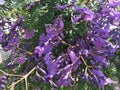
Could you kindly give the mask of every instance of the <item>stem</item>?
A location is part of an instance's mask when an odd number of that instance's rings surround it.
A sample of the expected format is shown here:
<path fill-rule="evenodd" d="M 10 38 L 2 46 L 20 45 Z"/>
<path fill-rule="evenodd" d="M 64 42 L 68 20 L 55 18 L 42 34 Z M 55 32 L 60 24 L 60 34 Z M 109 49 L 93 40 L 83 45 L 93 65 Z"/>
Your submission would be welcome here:
<path fill-rule="evenodd" d="M 32 70 L 25 75 L 20 79 L 8 87 L 10 88 L 14 86 L 24 79 L 25 79 L 36 69 L 35 66 Z M 28 90 L 28 84 L 26 87 L 26 90 Z"/>
<path fill-rule="evenodd" d="M 80 57 L 82 60 L 84 64 L 88 70 L 91 75 L 93 75 L 93 74 L 90 70 L 90 68 L 89 70 L 90 66 L 88 66 L 83 57 L 81 55 Z"/>
<path fill-rule="evenodd" d="M 25 52 L 30 55 L 34 54 L 33 53 L 28 51 L 23 50 L 23 49 L 18 47 L 18 49 Z"/>
<path fill-rule="evenodd" d="M 27 77 L 25 78 L 26 90 L 28 90 L 28 86 Z"/>
<path fill-rule="evenodd" d="M 87 68 L 89 67 L 82 56 L 79 57 L 82 59 L 82 60 L 84 64 Z"/>
<path fill-rule="evenodd" d="M 21 75 L 9 74 L 4 71 L 0 69 L 0 73 L 1 71 L 4 75 L 14 77 L 23 77 L 23 75 Z"/>
<path fill-rule="evenodd" d="M 59 38 L 62 42 L 63 44 L 68 46 L 71 47 L 73 46 L 71 45 L 66 42 L 59 36 Z"/>
<path fill-rule="evenodd" d="M 8 88 L 12 88 L 13 87 L 18 83 L 24 79 L 25 78 L 22 78 L 20 79 L 8 87 Z"/>

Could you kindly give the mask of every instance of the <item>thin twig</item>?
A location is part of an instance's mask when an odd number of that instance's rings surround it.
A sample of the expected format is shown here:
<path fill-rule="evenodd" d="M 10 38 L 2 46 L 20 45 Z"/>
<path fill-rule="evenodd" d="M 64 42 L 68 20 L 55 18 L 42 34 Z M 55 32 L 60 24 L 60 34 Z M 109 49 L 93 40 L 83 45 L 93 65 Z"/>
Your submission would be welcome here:
<path fill-rule="evenodd" d="M 14 77 L 23 77 L 23 75 L 19 75 L 13 74 L 9 74 L 4 71 L 0 69 L 0 73 L 1 71 L 4 75 Z"/>
<path fill-rule="evenodd" d="M 30 55 L 34 54 L 33 53 L 28 51 L 23 50 L 23 49 L 18 47 L 18 49 L 25 52 Z"/>
<path fill-rule="evenodd" d="M 65 42 L 60 36 L 58 37 L 62 42 L 63 44 L 68 46 L 71 47 L 72 47 L 72 45 L 67 43 L 68 42 Z"/>
<path fill-rule="evenodd" d="M 27 77 L 25 78 L 26 90 L 28 90 L 28 86 Z"/>
<path fill-rule="evenodd" d="M 35 66 L 32 70 L 25 75 L 20 79 L 8 87 L 10 88 L 14 86 L 24 79 L 26 79 L 36 68 Z M 27 87 L 27 86 L 26 85 L 26 87 Z"/>
<path fill-rule="evenodd" d="M 91 75 L 93 75 L 93 74 L 89 68 L 90 68 L 90 65 L 89 67 L 82 56 L 79 57 L 82 59 L 82 60 L 84 64 L 88 70 Z"/>

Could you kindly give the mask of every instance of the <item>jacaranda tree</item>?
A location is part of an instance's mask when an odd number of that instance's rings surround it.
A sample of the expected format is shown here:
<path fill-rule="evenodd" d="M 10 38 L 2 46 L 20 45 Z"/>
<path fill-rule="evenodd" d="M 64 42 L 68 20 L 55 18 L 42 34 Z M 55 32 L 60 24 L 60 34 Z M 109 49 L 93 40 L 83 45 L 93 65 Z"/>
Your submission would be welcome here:
<path fill-rule="evenodd" d="M 19 90 L 76 90 L 95 90 L 99 89 L 106 90 L 113 87 L 108 86 L 113 82 L 110 77 L 115 74 L 114 72 L 118 69 L 119 65 L 119 61 L 115 61 L 119 59 L 120 49 L 119 51 L 120 45 L 120 9 L 119 11 L 120 5 L 120 0 L 0 0 L 0 41 L 2 48 L 6 51 L 12 52 L 8 59 L 3 62 L 0 66 L 1 67 L 0 72 L 0 90 L 8 90 L 12 89 Z"/>

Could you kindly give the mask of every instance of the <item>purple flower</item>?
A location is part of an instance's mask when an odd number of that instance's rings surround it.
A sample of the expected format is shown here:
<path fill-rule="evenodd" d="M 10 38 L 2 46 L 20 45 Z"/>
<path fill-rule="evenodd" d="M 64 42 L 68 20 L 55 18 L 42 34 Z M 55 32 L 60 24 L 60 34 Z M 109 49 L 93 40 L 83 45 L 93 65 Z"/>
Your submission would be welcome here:
<path fill-rule="evenodd" d="M 79 7 L 81 6 L 74 5 L 75 11 L 73 12 L 81 12 L 82 10 L 83 9 Z"/>
<path fill-rule="evenodd" d="M 1 76 L 0 77 L 0 90 L 5 90 L 6 85 L 8 77 L 9 76 L 3 75 Z"/>
<path fill-rule="evenodd" d="M 81 19 L 81 14 L 76 17 L 72 19 L 72 23 L 75 24 Z"/>
<path fill-rule="evenodd" d="M 78 60 L 74 63 L 72 68 L 73 72 L 77 71 L 79 67 L 82 63 L 80 60 L 81 59 Z"/>
<path fill-rule="evenodd" d="M 65 79 L 61 78 L 57 81 L 57 85 L 58 87 L 63 86 L 70 86 L 71 82 L 71 79 L 67 78 L 69 79 Z"/>
<path fill-rule="evenodd" d="M 91 81 L 93 81 L 98 85 L 100 89 L 104 90 L 104 86 L 111 83 L 111 81 L 108 77 L 107 79 L 106 77 L 101 70 L 100 67 L 96 66 L 91 70 L 91 71 L 93 75 L 94 76 L 90 78 L 94 79 Z"/>
<path fill-rule="evenodd" d="M 19 64 L 23 64 L 24 63 L 26 59 L 26 55 L 24 54 L 18 57 L 18 62 Z"/>
<path fill-rule="evenodd" d="M 58 10 L 64 9 L 64 6 L 57 4 L 56 7 Z"/>
<path fill-rule="evenodd" d="M 76 12 L 80 14 L 72 19 L 72 23 L 75 24 L 78 22 L 83 19 L 84 20 L 86 20 L 90 21 L 94 19 L 95 17 L 94 12 L 91 11 L 87 8 L 81 8 L 78 6 L 74 6 L 75 10 L 74 12 Z"/>
<path fill-rule="evenodd" d="M 72 62 L 74 63 L 77 59 L 76 55 L 74 51 L 70 51 L 69 54 L 70 57 Z"/>
<path fill-rule="evenodd" d="M 94 16 L 94 12 L 91 11 L 87 8 L 83 8 L 83 11 L 84 13 L 82 17 L 84 20 L 94 20 L 92 19 L 96 16 Z"/>
<path fill-rule="evenodd" d="M 93 44 L 94 44 L 96 48 L 101 48 L 106 46 L 107 44 L 106 45 L 106 40 L 105 40 L 101 38 L 95 38 L 94 42 L 93 40 Z"/>
<path fill-rule="evenodd" d="M 39 41 L 39 45 L 43 45 L 46 41 L 47 43 L 47 39 L 49 39 L 44 35 L 46 34 L 41 34 L 43 35 L 40 35 Z"/>
<path fill-rule="evenodd" d="M 93 56 L 95 60 L 95 62 L 100 63 L 101 63 L 106 66 L 109 66 L 109 61 L 107 61 L 107 59 L 105 57 L 101 56 L 93 55 Z"/>
<path fill-rule="evenodd" d="M 120 37 L 119 37 L 117 45 L 119 45 L 120 48 Z"/>
<path fill-rule="evenodd" d="M 12 50 L 13 48 L 13 50 L 17 47 L 19 46 L 20 40 L 20 35 L 16 32 L 14 33 L 10 33 L 8 37 L 8 44 L 3 48 L 6 50 Z"/>
<path fill-rule="evenodd" d="M 103 1 L 104 0 L 99 0 L 97 1 L 101 3 Z"/>
<path fill-rule="evenodd" d="M 56 7 L 58 10 L 66 9 L 67 8 L 71 6 L 69 5 L 63 5 L 63 6 L 59 4 L 57 4 Z"/>
<path fill-rule="evenodd" d="M 71 4 L 72 3 L 76 2 L 76 0 L 70 0 Z"/>
<path fill-rule="evenodd" d="M 69 65 L 67 66 L 63 69 L 62 70 L 61 74 L 62 74 L 58 81 L 57 80 L 57 84 L 60 88 L 60 86 L 69 86 L 71 83 L 72 78 L 71 75 L 71 66 Z"/>
<path fill-rule="evenodd" d="M 5 24 L 7 22 L 5 17 L 2 17 L 2 20 L 0 21 L 0 25 L 2 28 Z"/>
<path fill-rule="evenodd" d="M 119 5 L 120 5 L 120 1 L 118 0 L 107 0 L 109 1 L 109 5 L 113 7 L 115 7 Z"/>
<path fill-rule="evenodd" d="M 63 31 L 62 29 L 64 28 L 64 24 L 62 20 L 62 19 L 61 15 L 59 18 L 55 19 L 53 24 L 48 24 L 44 25 L 46 26 L 46 31 L 47 33 L 46 38 L 47 40 L 45 41 L 54 41 L 52 42 L 57 41 L 56 43 L 60 41 L 59 40 L 58 36 L 60 35 L 64 36 L 62 35 Z"/>
<path fill-rule="evenodd" d="M 100 89 L 104 90 L 104 86 L 108 84 L 111 84 L 112 80 L 111 82 L 110 78 L 102 77 L 99 79 L 99 81 L 98 85 Z"/>
<path fill-rule="evenodd" d="M 35 2 L 30 2 L 26 7 L 27 11 L 28 10 L 35 6 Z"/>
<path fill-rule="evenodd" d="M 59 28 L 62 29 L 64 28 L 64 24 L 62 20 L 62 16 L 60 16 L 59 23 Z"/>
<path fill-rule="evenodd" d="M 86 75 L 82 76 L 82 79 L 87 82 L 89 81 L 89 75 L 88 74 L 84 74 Z"/>
<path fill-rule="evenodd" d="M 89 51 L 87 50 L 82 50 L 82 54 L 86 56 L 87 57 L 88 57 Z"/>
<path fill-rule="evenodd" d="M 32 29 L 31 31 L 27 29 L 24 29 L 24 37 L 26 40 L 31 39 L 34 35 L 34 31 Z"/>
<path fill-rule="evenodd" d="M 104 75 L 102 71 L 101 71 L 99 67 L 95 67 L 97 68 L 93 68 L 91 71 L 92 73 L 98 77 L 103 77 Z"/>
<path fill-rule="evenodd" d="M 51 52 L 50 52 L 46 54 L 44 58 L 45 62 L 46 66 L 47 64 L 48 73 L 47 77 L 51 78 L 55 77 L 54 76 L 57 72 L 57 63 L 54 61 L 53 60 L 54 58 Z"/>
<path fill-rule="evenodd" d="M 44 58 L 45 62 L 45 64 L 48 66 L 48 68 L 51 63 L 52 61 L 53 63 L 54 58 L 52 54 L 52 52 L 48 52 L 48 54 L 47 52 Z"/>
<path fill-rule="evenodd" d="M 34 53 L 35 51 L 36 55 L 37 53 L 40 58 L 44 52 L 44 47 L 36 46 L 38 47 L 36 47 Z"/>
<path fill-rule="evenodd" d="M 5 39 L 5 35 L 3 31 L 1 29 L 0 32 L 0 42 L 3 42 Z"/>
<path fill-rule="evenodd" d="M 56 75 L 57 71 L 57 63 L 53 62 L 51 62 L 50 64 L 49 62 L 48 69 L 48 77 L 52 78 Z"/>
<path fill-rule="evenodd" d="M 38 54 L 39 57 L 43 56 L 42 55 L 47 53 L 51 51 L 52 49 L 51 45 L 46 45 L 48 46 L 42 46 L 44 47 L 38 46 L 35 48 L 35 53 Z"/>
<path fill-rule="evenodd" d="M 42 34 L 40 37 L 40 41 L 39 46 L 38 45 L 35 49 L 35 53 L 39 55 L 40 58 L 42 55 L 47 53 L 51 51 L 53 46 L 57 46 L 60 41 L 59 35 L 60 37 L 61 35 L 64 36 L 62 35 L 63 31 L 62 29 L 64 28 L 64 24 L 62 20 L 62 19 L 61 15 L 59 18 L 55 19 L 53 24 L 46 24 L 45 27 L 46 25 L 46 30 L 47 34 L 46 35 Z"/>
<path fill-rule="evenodd" d="M 49 34 L 51 34 L 51 32 L 55 31 L 55 27 L 52 26 L 52 24 L 45 24 L 46 32 Z"/>
<path fill-rule="evenodd" d="M 39 71 L 43 74 L 46 75 L 46 71 L 39 66 L 36 67 L 38 71 Z"/>

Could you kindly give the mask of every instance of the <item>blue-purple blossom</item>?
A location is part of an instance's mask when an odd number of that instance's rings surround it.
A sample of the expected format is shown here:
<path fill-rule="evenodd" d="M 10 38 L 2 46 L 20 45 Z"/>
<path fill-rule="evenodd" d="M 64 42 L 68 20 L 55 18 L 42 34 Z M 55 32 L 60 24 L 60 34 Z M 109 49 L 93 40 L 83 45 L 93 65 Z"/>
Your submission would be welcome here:
<path fill-rule="evenodd" d="M 91 70 L 94 75 L 94 77 L 98 77 L 98 80 L 94 81 L 96 82 L 97 85 L 98 83 L 99 88 L 104 89 L 104 85 L 110 84 L 111 82 L 112 81 L 108 78 L 106 78 L 106 77 L 103 73 L 99 68 L 94 69 L 96 68 L 93 69 Z"/>
<path fill-rule="evenodd" d="M 62 20 L 62 19 L 61 15 L 57 20 L 56 18 L 53 24 L 46 24 L 45 27 L 46 25 L 46 30 L 47 34 L 45 36 L 44 34 L 40 36 L 40 40 L 39 47 L 38 45 L 35 49 L 35 53 L 38 54 L 39 57 L 43 56 L 42 55 L 47 53 L 51 51 L 54 45 L 55 47 L 60 41 L 59 35 L 61 38 L 61 36 L 63 32 L 64 24 Z"/>
<path fill-rule="evenodd" d="M 76 17 L 72 19 L 72 23 L 75 24 L 81 19 L 81 14 Z"/>
<path fill-rule="evenodd" d="M 62 6 L 58 4 L 57 3 L 56 7 L 58 10 L 65 9 L 64 6 Z"/>
<path fill-rule="evenodd" d="M 104 0 L 98 0 L 99 4 L 100 3 Z"/>
<path fill-rule="evenodd" d="M 60 16 L 59 23 L 59 28 L 63 29 L 64 28 L 64 24 L 62 18 L 62 16 Z"/>
<path fill-rule="evenodd" d="M 102 48 L 102 47 L 106 46 L 106 41 L 104 39 L 100 38 L 95 38 L 94 42 L 93 40 L 93 44 L 94 44 L 96 48 Z"/>
<path fill-rule="evenodd" d="M 34 2 L 30 2 L 26 7 L 27 11 L 28 10 L 35 6 L 35 2 L 33 1 Z"/>
<path fill-rule="evenodd" d="M 71 6 L 69 5 L 63 5 L 63 6 L 59 4 L 57 4 L 56 7 L 58 10 L 62 10 L 67 8 Z"/>
<path fill-rule="evenodd" d="M 118 0 L 107 0 L 109 1 L 109 5 L 113 7 L 115 7 L 119 5 L 120 5 L 120 1 Z"/>
<path fill-rule="evenodd" d="M 5 90 L 6 89 L 6 85 L 8 78 L 9 77 L 5 75 L 1 75 L 3 76 L 0 76 L 0 90 Z"/>
<path fill-rule="evenodd" d="M 21 54 L 18 58 L 18 62 L 19 64 L 23 64 L 24 63 L 26 59 L 26 55 L 24 53 L 22 56 Z"/>
<path fill-rule="evenodd" d="M 69 86 L 71 83 L 72 78 L 71 75 L 71 66 L 69 65 L 65 67 L 61 72 L 62 75 L 61 76 L 57 82 L 57 85 L 60 86 Z"/>
<path fill-rule="evenodd" d="M 9 50 L 14 49 L 19 46 L 20 41 L 20 37 L 18 33 L 15 32 L 14 34 L 10 33 L 8 39 L 8 43 L 4 48 L 5 50 Z"/>
<path fill-rule="evenodd" d="M 107 61 L 107 59 L 105 57 L 101 56 L 94 55 L 93 58 L 94 56 L 95 62 L 100 63 L 102 63 L 103 65 L 106 64 L 104 65 L 109 66 L 109 61 Z"/>
<path fill-rule="evenodd" d="M 48 45 L 46 46 L 41 47 L 39 46 L 35 48 L 35 53 L 38 54 L 39 57 L 43 56 L 42 55 L 47 53 L 51 51 L 52 50 L 52 46 Z"/>
<path fill-rule="evenodd" d="M 70 51 L 69 54 L 72 62 L 74 63 L 77 59 L 76 55 L 74 51 Z"/>
<path fill-rule="evenodd" d="M 2 20 L 0 21 L 0 25 L 2 28 L 5 24 L 7 22 L 5 17 L 2 17 Z"/>
<path fill-rule="evenodd" d="M 3 42 L 5 39 L 5 34 L 1 29 L 0 31 L 0 42 Z"/>
<path fill-rule="evenodd" d="M 24 37 L 27 41 L 28 40 L 32 38 L 34 34 L 34 30 L 31 30 L 31 31 L 27 29 L 24 29 Z"/>
<path fill-rule="evenodd" d="M 57 64 L 54 60 L 54 58 L 51 52 L 50 52 L 46 54 L 44 59 L 45 61 L 46 66 L 47 64 L 48 73 L 47 77 L 53 78 L 54 76 L 57 72 Z"/>
<path fill-rule="evenodd" d="M 62 79 L 64 78 L 62 76 L 57 82 L 57 84 L 59 87 L 64 86 L 70 86 L 71 82 L 71 79 L 70 78 L 66 79 Z"/>
<path fill-rule="evenodd" d="M 86 7 L 84 8 L 80 7 L 75 5 L 74 8 L 75 8 L 74 12 L 76 12 L 80 14 L 74 17 L 73 18 L 72 22 L 74 23 L 72 24 L 75 24 L 81 20 L 89 20 L 87 21 L 91 20 L 90 21 L 94 19 L 95 17 L 94 12 L 93 12 L 87 8 Z"/>
<path fill-rule="evenodd" d="M 83 8 L 83 15 L 82 16 L 83 20 L 93 20 L 95 17 L 94 12 L 93 12 L 87 8 Z"/>

